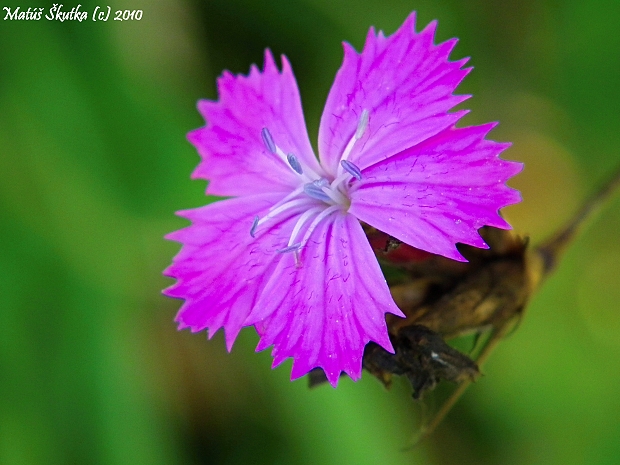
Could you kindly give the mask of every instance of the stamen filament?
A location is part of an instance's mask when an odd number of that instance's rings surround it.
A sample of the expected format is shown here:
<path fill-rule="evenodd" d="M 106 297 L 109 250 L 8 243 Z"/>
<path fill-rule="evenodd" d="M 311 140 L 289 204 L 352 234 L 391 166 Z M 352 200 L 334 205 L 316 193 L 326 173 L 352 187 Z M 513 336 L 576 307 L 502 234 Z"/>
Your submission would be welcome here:
<path fill-rule="evenodd" d="M 321 177 L 315 171 L 306 166 L 304 167 L 299 160 L 293 153 L 285 154 L 281 148 L 276 145 L 269 130 L 266 127 L 261 129 L 261 136 L 264 144 L 268 151 L 277 156 L 294 171 L 301 176 L 304 182 L 312 182 L 312 180 Z"/>
<path fill-rule="evenodd" d="M 274 153 L 278 155 L 280 159 L 284 161 L 285 164 L 288 164 L 287 155 L 279 148 L 281 147 L 275 146 L 276 150 Z"/>
<path fill-rule="evenodd" d="M 259 226 L 263 224 L 267 221 L 273 218 L 279 214 L 287 210 L 300 206 L 307 205 L 311 204 L 307 198 L 292 200 L 281 205 L 277 208 L 270 210 L 266 216 L 259 220 L 257 226 Z"/>
<path fill-rule="evenodd" d="M 276 251 L 278 253 L 286 253 L 290 252 L 297 251 L 300 249 L 301 245 L 300 243 L 296 243 L 298 244 L 291 245 L 284 248 Z"/>
<path fill-rule="evenodd" d="M 292 231 L 288 244 L 289 246 L 292 245 L 297 235 L 303 226 L 311 216 L 316 214 L 324 210 L 324 206 L 315 207 L 310 209 L 303 213 L 297 221 Z"/>
<path fill-rule="evenodd" d="M 347 197 L 337 190 L 332 190 L 329 186 L 328 188 L 327 186 L 322 188 L 323 193 L 329 197 L 332 201 L 342 206 L 347 204 L 348 199 L 347 198 Z"/>
<path fill-rule="evenodd" d="M 345 148 L 341 157 L 341 162 L 347 160 L 355 144 L 363 135 L 368 125 L 369 118 L 369 114 L 368 110 L 364 109 L 360 117 L 356 131 L 352 138 L 350 139 Z M 341 174 L 342 164 L 338 168 L 338 174 Z"/>
<path fill-rule="evenodd" d="M 341 160 L 346 160 L 352 150 L 354 145 L 357 140 L 355 136 L 355 134 L 350 140 L 346 146 L 344 150 L 342 155 Z M 339 171 L 341 167 L 339 165 Z"/>
<path fill-rule="evenodd" d="M 362 138 L 365 132 L 368 125 L 369 117 L 369 111 L 366 109 L 364 109 L 360 118 L 356 132 L 355 137 L 358 140 Z"/>
<path fill-rule="evenodd" d="M 302 192 L 303 192 L 303 185 L 301 185 L 297 187 L 297 188 L 287 195 L 285 197 L 270 208 L 270 211 L 277 208 L 292 199 L 296 197 Z"/>
<path fill-rule="evenodd" d="M 288 155 L 286 155 L 277 145 L 275 154 L 279 156 L 279 157 L 285 164 L 291 168 L 300 175 L 302 180 L 305 182 L 310 182 L 314 179 L 318 178 L 320 176 L 312 170 L 306 166 L 302 166 L 300 161 L 295 157 L 299 165 L 299 169 L 303 169 L 303 173 L 298 172 L 293 168 L 288 159 Z"/>
<path fill-rule="evenodd" d="M 339 189 L 346 179 L 347 180 L 351 176 L 350 173 L 346 172 L 342 173 L 336 178 L 332 181 L 330 185 L 331 189 L 335 190 Z"/>
<path fill-rule="evenodd" d="M 284 163 L 289 165 L 294 170 L 300 174 L 290 163 L 289 158 L 275 143 L 271 134 L 269 130 L 266 127 L 261 130 L 261 136 L 266 147 L 271 153 L 277 155 Z M 301 171 L 301 166 L 297 160 L 297 165 Z M 296 158 L 292 153 L 291 155 L 296 159 Z"/>
<path fill-rule="evenodd" d="M 316 217 L 310 225 L 307 230 L 303 238 L 300 243 L 300 248 L 305 246 L 310 236 L 318 224 L 325 218 L 331 214 L 341 209 L 341 205 L 334 205 L 324 210 L 320 213 Z"/>

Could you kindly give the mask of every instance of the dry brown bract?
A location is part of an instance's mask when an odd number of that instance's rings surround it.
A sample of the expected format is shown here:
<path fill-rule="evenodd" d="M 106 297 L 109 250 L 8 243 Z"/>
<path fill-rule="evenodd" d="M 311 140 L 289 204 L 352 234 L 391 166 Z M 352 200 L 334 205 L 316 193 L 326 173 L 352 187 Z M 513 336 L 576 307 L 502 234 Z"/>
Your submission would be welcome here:
<path fill-rule="evenodd" d="M 486 250 L 460 245 L 459 250 L 470 262 L 464 263 L 418 251 L 372 228 L 366 228 L 366 233 L 385 269 L 399 270 L 393 277 L 388 273 L 391 293 L 398 306 L 406 315 L 405 319 L 387 315 L 387 322 L 395 354 L 389 353 L 375 343 L 367 344 L 363 361 L 364 367 L 388 388 L 394 375 L 407 376 L 413 388 L 413 397 L 417 400 L 443 380 L 459 383 L 458 387 L 444 403 L 429 424 L 425 426 L 423 434 L 428 434 L 434 429 L 469 384 L 480 375 L 479 368 L 500 340 L 512 331 L 521 318 L 531 296 L 555 267 L 565 249 L 585 224 L 620 185 L 620 170 L 608 183 L 586 203 L 573 219 L 548 240 L 535 247 L 528 247 L 528 239 L 507 231 L 489 227 L 481 228 L 480 233 L 490 247 Z M 477 335 L 488 334 L 484 342 L 476 345 L 470 354 L 466 355 L 449 346 L 446 340 L 472 333 Z M 310 386 L 323 382 L 323 371 L 315 370 L 310 375 Z"/>

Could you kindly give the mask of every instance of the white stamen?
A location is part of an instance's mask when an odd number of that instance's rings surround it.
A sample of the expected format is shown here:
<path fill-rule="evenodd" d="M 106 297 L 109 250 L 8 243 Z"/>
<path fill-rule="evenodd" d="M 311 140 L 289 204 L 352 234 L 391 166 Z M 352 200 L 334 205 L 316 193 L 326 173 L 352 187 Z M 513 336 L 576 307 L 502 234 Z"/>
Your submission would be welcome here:
<path fill-rule="evenodd" d="M 337 204 L 341 205 L 346 205 L 348 200 L 347 197 L 337 190 L 333 190 L 329 187 L 327 186 L 322 188 L 323 193 L 327 195 L 331 200 Z"/>
<path fill-rule="evenodd" d="M 302 192 L 303 192 L 303 185 L 302 185 L 297 187 L 297 188 L 287 195 L 281 200 L 271 207 L 269 212 L 277 208 L 290 200 L 294 199 L 296 197 Z"/>
<path fill-rule="evenodd" d="M 342 155 L 341 160 L 346 160 L 352 150 L 354 145 L 357 140 L 354 135 L 350 140 L 346 146 L 344 150 Z M 339 171 L 341 167 L 339 166 Z"/>
<path fill-rule="evenodd" d="M 276 150 L 274 153 L 278 155 L 280 159 L 281 159 L 285 162 L 284 163 L 288 164 L 287 155 L 279 148 L 281 147 L 276 146 Z"/>
<path fill-rule="evenodd" d="M 330 185 L 331 189 L 335 190 L 339 189 L 343 186 L 344 182 L 345 181 L 349 179 L 351 175 L 347 172 L 345 171 L 332 181 Z"/>
<path fill-rule="evenodd" d="M 314 205 L 316 204 L 307 198 L 302 198 L 300 199 L 292 200 L 282 204 L 277 208 L 270 210 L 269 213 L 258 221 L 257 226 L 259 226 L 269 220 L 273 218 L 279 214 L 285 211 L 295 207 L 306 205 L 307 206 Z"/>
<path fill-rule="evenodd" d="M 366 109 L 364 109 L 360 118 L 356 132 L 355 137 L 358 141 L 362 137 L 368 125 L 369 117 L 369 111 Z"/>
<path fill-rule="evenodd" d="M 298 243 L 293 245 L 285 247 L 285 248 L 277 250 L 277 253 L 286 253 L 295 251 L 295 252 L 299 250 L 301 246 L 302 245 Z"/>
<path fill-rule="evenodd" d="M 297 170 L 291 165 L 287 155 L 279 148 L 281 147 L 276 146 L 276 152 L 274 152 L 287 166 L 291 168 L 295 171 L 300 175 L 302 180 L 306 182 L 312 182 L 312 180 L 317 178 L 320 176 L 307 166 L 301 164 L 299 160 L 295 155 L 295 158 L 299 165 L 299 167 L 302 171 L 302 173 L 297 172 Z"/>
<path fill-rule="evenodd" d="M 276 155 L 286 164 L 288 163 L 287 155 L 276 145 L 270 132 L 266 127 L 261 130 L 261 136 L 265 145 L 269 152 Z"/>
<path fill-rule="evenodd" d="M 335 179 L 331 182 L 320 174 L 324 172 L 319 168 L 319 174 L 302 163 L 303 158 L 299 158 L 293 153 L 286 154 L 281 148 L 276 145 L 271 134 L 267 128 L 262 129 L 261 136 L 268 151 L 276 156 L 299 176 L 296 181 L 300 182 L 295 189 L 271 207 L 263 218 L 255 217 L 249 234 L 254 238 L 258 228 L 264 223 L 273 219 L 286 211 L 293 210 L 278 222 L 295 220 L 287 245 L 276 252 L 285 253 L 293 252 L 296 266 L 301 267 L 300 251 L 306 245 L 314 231 L 324 219 L 336 212 L 346 212 L 351 204 L 350 197 L 351 189 L 355 190 L 360 184 L 356 183 L 351 184 L 352 178 L 362 181 L 362 173 L 360 167 L 348 160 L 356 142 L 362 138 L 367 130 L 369 119 L 369 110 L 363 109 L 355 133 L 347 143 L 341 156 Z M 301 241 L 297 238 L 302 234 L 304 230 Z"/>
<path fill-rule="evenodd" d="M 355 144 L 363 135 L 368 125 L 369 114 L 368 110 L 363 110 L 357 127 L 356 132 L 346 145 L 340 160 L 347 160 Z M 338 172 L 341 173 L 341 166 L 338 167 Z"/>
<path fill-rule="evenodd" d="M 276 155 L 289 167 L 298 174 L 299 174 L 304 182 L 310 182 L 320 177 L 316 172 L 307 166 L 302 165 L 298 158 L 292 153 L 287 155 L 281 148 L 276 145 L 270 132 L 267 128 L 263 128 L 261 131 L 262 140 L 269 152 Z"/>
<path fill-rule="evenodd" d="M 329 207 L 318 214 L 308 228 L 303 238 L 300 242 L 300 248 L 305 246 L 310 236 L 318 224 L 325 218 L 331 214 L 341 209 L 343 207 L 340 205 L 334 205 Z"/>
<path fill-rule="evenodd" d="M 292 231 L 288 244 L 290 246 L 293 244 L 297 235 L 303 226 L 311 216 L 321 212 L 325 208 L 322 206 L 312 208 L 303 213 L 297 221 Z"/>

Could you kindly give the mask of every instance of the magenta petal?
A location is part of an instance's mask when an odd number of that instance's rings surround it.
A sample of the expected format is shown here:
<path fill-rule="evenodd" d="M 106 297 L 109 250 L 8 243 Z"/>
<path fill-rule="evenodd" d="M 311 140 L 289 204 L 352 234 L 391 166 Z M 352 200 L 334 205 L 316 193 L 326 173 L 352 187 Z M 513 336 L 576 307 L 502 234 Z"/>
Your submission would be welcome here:
<path fill-rule="evenodd" d="M 510 145 L 483 139 L 495 124 L 488 124 L 481 126 L 446 130 L 424 142 L 365 170 L 363 178 L 351 195 L 352 204 L 349 211 L 361 220 L 417 248 L 458 260 L 465 260 L 456 249 L 455 243 L 459 242 L 479 247 L 487 247 L 476 231 L 484 225 L 507 229 L 511 227 L 498 214 L 499 209 L 520 201 L 519 193 L 505 185 L 505 181 L 522 170 L 522 164 L 499 159 L 498 155 Z"/>
<path fill-rule="evenodd" d="M 180 329 L 189 328 L 194 332 L 208 329 L 210 338 L 220 328 L 224 327 L 227 346 L 229 351 L 246 318 L 263 289 L 265 282 L 271 275 L 282 255 L 276 252 L 287 240 L 296 217 L 294 211 L 273 221 L 268 228 L 261 226 L 253 238 L 250 234 L 254 215 L 261 216 L 282 197 L 277 194 L 263 194 L 258 196 L 225 200 L 200 208 L 179 212 L 180 216 L 190 219 L 193 225 L 170 234 L 166 238 L 183 243 L 183 248 L 163 274 L 177 279 L 176 283 L 163 292 L 168 296 L 186 299 L 176 317 Z"/>
<path fill-rule="evenodd" d="M 267 50 L 263 72 L 253 65 L 247 76 L 225 72 L 218 82 L 219 100 L 198 102 L 207 125 L 187 134 L 202 158 L 192 177 L 210 180 L 207 193 L 235 198 L 179 213 L 192 221 L 192 225 L 167 237 L 184 245 L 165 273 L 178 281 L 164 293 L 185 300 L 176 318 L 180 329 L 208 330 L 210 336 L 223 327 L 229 351 L 242 327 L 254 325 L 260 337 L 257 351 L 272 346 L 273 367 L 293 357 L 292 379 L 302 376 L 320 366 L 334 387 L 343 371 L 356 381 L 361 375 L 364 346 L 371 340 L 392 352 L 384 314 L 404 316 L 395 303 L 358 219 L 418 248 L 458 260 L 464 260 L 456 247 L 457 242 L 487 248 L 477 230 L 484 225 L 510 228 L 498 213 L 502 207 L 520 201 L 520 195 L 504 183 L 523 168 L 520 164 L 500 159 L 498 155 L 510 145 L 484 139 L 495 124 L 456 129 L 455 124 L 466 111 L 448 112 L 468 97 L 452 94 L 471 68 L 463 68 L 468 59 L 452 62 L 448 60 L 456 39 L 434 45 L 435 22 L 416 34 L 414 13 L 388 38 L 371 28 L 361 55 L 345 43 L 344 60 L 327 99 L 319 130 L 320 165 L 308 140 L 298 90 L 288 61 L 283 56 L 281 72 Z"/>
<path fill-rule="evenodd" d="M 393 352 L 387 331 L 384 314 L 389 313 L 403 316 L 393 301 L 382 273 L 360 225 L 354 216 L 336 213 L 323 220 L 315 229 L 310 240 L 300 251 L 301 266 L 297 267 L 291 255 L 279 262 L 245 324 L 254 324 L 261 338 L 257 351 L 273 345 L 274 367 L 291 356 L 294 360 L 291 379 L 302 376 L 315 367 L 322 367 L 331 385 L 336 386 L 342 370 L 355 380 L 361 376 L 363 348 L 371 340 Z"/>
<path fill-rule="evenodd" d="M 206 191 L 212 195 L 233 196 L 270 192 L 285 192 L 296 186 L 297 175 L 278 156 L 268 151 L 261 137 L 261 129 L 268 128 L 276 144 L 285 154 L 292 153 L 306 165 L 322 173 L 308 139 L 297 85 L 287 58 L 282 56 L 282 73 L 278 71 L 271 53 L 267 49 L 263 73 L 254 65 L 247 76 L 224 73 L 218 80 L 219 102 L 201 100 L 197 107 L 207 122 L 206 126 L 188 133 L 188 139 L 197 149 L 202 159 L 191 177 L 211 180 Z"/>
<path fill-rule="evenodd" d="M 448 62 L 448 56 L 456 43 L 456 38 L 438 45 L 433 44 L 436 22 L 430 23 L 420 34 L 414 31 L 415 16 L 413 12 L 402 26 L 392 36 L 385 38 L 381 32 L 377 35 L 370 29 L 363 51 L 360 55 L 348 44 L 344 44 L 344 60 L 329 94 L 321 120 L 319 135 L 319 153 L 323 168 L 333 175 L 346 145 L 356 132 L 361 115 L 364 110 L 369 111 L 369 122 L 364 135 L 354 146 L 349 159 L 362 169 L 412 146 L 453 125 L 465 112 L 446 113 L 469 96 L 454 96 L 452 93 L 471 68 L 460 69 L 467 60 Z"/>

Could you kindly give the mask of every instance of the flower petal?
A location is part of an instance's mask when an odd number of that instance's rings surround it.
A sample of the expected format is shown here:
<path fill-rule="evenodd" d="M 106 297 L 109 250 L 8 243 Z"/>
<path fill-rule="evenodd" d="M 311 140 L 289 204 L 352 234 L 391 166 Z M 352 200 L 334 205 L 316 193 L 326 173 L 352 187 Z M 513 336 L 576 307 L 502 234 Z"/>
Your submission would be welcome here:
<path fill-rule="evenodd" d="M 219 101 L 200 100 L 198 108 L 207 123 L 205 127 L 194 130 L 188 134 L 188 140 L 195 145 L 202 159 L 191 177 L 211 180 L 206 191 L 212 195 L 233 196 L 270 192 L 287 192 L 298 183 L 298 176 L 282 159 L 267 149 L 261 136 L 262 128 L 268 128 L 276 144 L 285 154 L 294 153 L 298 160 L 318 172 L 322 173 L 308 139 L 297 85 L 288 60 L 282 55 L 282 73 L 278 71 L 271 52 L 266 49 L 264 69 L 262 73 L 253 65 L 248 76 L 234 75 L 226 71 L 218 80 Z"/>
<path fill-rule="evenodd" d="M 458 242 L 484 248 L 488 247 L 476 231 L 481 227 L 487 225 L 510 230 L 510 225 L 498 215 L 498 209 L 520 201 L 519 193 L 505 185 L 506 180 L 521 171 L 523 164 L 499 159 L 498 155 L 510 145 L 483 139 L 496 124 L 491 123 L 480 126 L 446 130 L 425 142 L 364 170 L 362 181 L 357 184 L 351 195 L 352 203 L 349 212 L 361 220 L 388 234 L 414 247 L 461 261 L 465 261 L 454 245 Z"/>
<path fill-rule="evenodd" d="M 300 251 L 301 266 L 296 266 L 293 256 L 280 261 L 266 284 L 254 310 L 246 320 L 246 324 L 254 324 L 261 338 L 257 351 L 273 345 L 274 367 L 291 356 L 294 360 L 291 379 L 299 378 L 315 367 L 322 367 L 331 385 L 336 386 L 342 370 L 355 380 L 361 376 L 362 358 L 365 345 L 371 340 L 393 352 L 387 331 L 384 313 L 390 313 L 403 316 L 393 301 L 382 273 L 359 223 L 352 215 L 335 213 L 318 223 L 309 241 Z"/>
<path fill-rule="evenodd" d="M 282 256 L 276 251 L 285 245 L 299 212 L 293 209 L 264 225 L 260 226 L 252 238 L 250 232 L 255 215 L 261 216 L 282 197 L 277 194 L 262 194 L 257 196 L 225 200 L 196 209 L 178 212 L 182 216 L 191 220 L 193 225 L 170 234 L 166 238 L 183 243 L 183 247 L 170 266 L 164 271 L 165 275 L 177 278 L 178 282 L 163 292 L 168 296 L 186 299 L 176 317 L 180 329 L 189 328 L 194 332 L 208 329 L 210 338 L 223 326 L 225 333 L 227 346 L 229 350 L 257 299 Z"/>
<path fill-rule="evenodd" d="M 363 51 L 360 55 L 348 43 L 344 44 L 344 60 L 329 94 L 321 120 L 319 135 L 319 152 L 322 165 L 330 173 L 334 175 L 346 146 L 356 132 L 363 110 L 369 111 L 369 122 L 363 137 L 355 144 L 348 158 L 362 169 L 412 146 L 453 125 L 465 112 L 446 113 L 453 107 L 469 97 L 451 95 L 454 90 L 471 68 L 461 69 L 468 59 L 452 62 L 448 61 L 448 56 L 458 40 L 453 39 L 438 45 L 433 44 L 436 22 L 431 22 L 420 34 L 414 31 L 415 16 L 413 12 L 402 26 L 392 36 L 385 38 L 381 32 L 376 36 L 373 27 L 369 31 Z"/>

